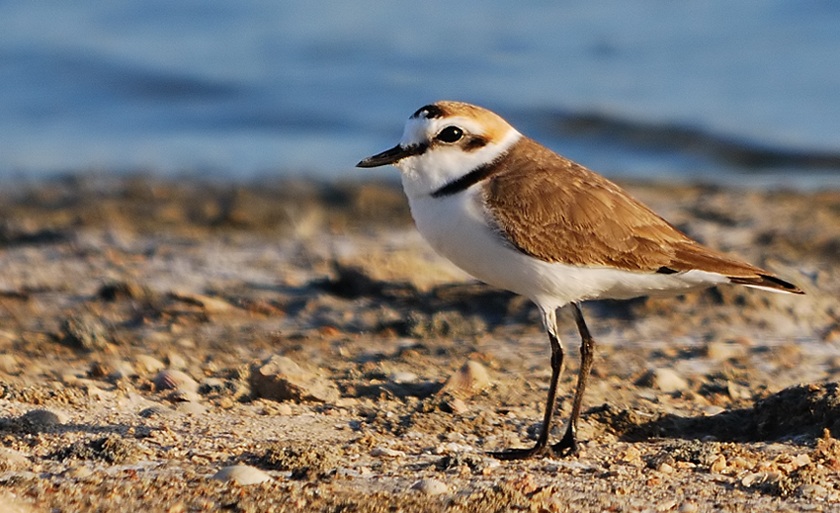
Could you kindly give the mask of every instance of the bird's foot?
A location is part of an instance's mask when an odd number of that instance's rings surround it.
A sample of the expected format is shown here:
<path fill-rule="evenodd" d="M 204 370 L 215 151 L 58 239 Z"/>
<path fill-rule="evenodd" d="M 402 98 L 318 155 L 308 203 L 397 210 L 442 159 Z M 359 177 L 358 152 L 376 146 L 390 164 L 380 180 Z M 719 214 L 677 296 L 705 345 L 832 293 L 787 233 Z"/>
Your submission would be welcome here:
<path fill-rule="evenodd" d="M 580 447 L 574 435 L 567 433 L 561 441 L 549 447 L 547 446 L 538 444 L 530 448 L 520 448 L 508 449 L 500 451 L 492 451 L 487 454 L 502 461 L 521 460 L 540 457 L 551 457 L 564 458 L 576 456 L 579 454 Z"/>
<path fill-rule="evenodd" d="M 551 453 L 555 456 L 564 458 L 579 455 L 579 446 L 574 435 L 574 434 L 567 432 L 561 440 L 561 441 L 551 446 Z"/>

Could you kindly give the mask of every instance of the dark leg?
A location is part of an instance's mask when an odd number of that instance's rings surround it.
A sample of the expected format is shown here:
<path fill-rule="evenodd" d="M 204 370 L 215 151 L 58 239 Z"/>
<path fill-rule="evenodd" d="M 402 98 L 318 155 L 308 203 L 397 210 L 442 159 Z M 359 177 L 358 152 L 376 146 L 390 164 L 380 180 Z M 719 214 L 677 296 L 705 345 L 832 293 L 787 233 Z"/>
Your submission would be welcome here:
<path fill-rule="evenodd" d="M 548 453 L 547 444 L 553 415 L 555 408 L 558 381 L 564 367 L 564 352 L 561 344 L 556 334 L 556 321 L 555 310 L 549 313 L 543 312 L 545 324 L 551 347 L 551 366 L 552 372 L 543 421 L 538 439 L 534 447 L 530 448 L 513 449 L 497 452 L 491 452 L 490 455 L 499 459 L 506 460 L 524 459 Z"/>
<path fill-rule="evenodd" d="M 571 413 L 564 436 L 560 442 L 552 446 L 553 453 L 559 456 L 567 456 L 576 454 L 578 450 L 576 439 L 577 424 L 581 409 L 583 396 L 593 363 L 595 343 L 585 323 L 579 304 L 573 303 L 574 316 L 581 339 L 581 364 Z"/>

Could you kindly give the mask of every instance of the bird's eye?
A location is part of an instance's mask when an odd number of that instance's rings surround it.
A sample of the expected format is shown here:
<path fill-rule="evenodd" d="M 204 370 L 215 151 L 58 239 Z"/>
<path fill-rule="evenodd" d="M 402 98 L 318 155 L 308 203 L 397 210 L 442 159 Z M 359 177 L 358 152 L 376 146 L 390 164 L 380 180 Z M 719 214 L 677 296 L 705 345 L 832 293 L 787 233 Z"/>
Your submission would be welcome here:
<path fill-rule="evenodd" d="M 442 142 L 448 143 L 452 143 L 456 142 L 461 139 L 464 135 L 462 129 L 455 126 L 449 126 L 441 130 L 436 137 L 436 139 Z"/>

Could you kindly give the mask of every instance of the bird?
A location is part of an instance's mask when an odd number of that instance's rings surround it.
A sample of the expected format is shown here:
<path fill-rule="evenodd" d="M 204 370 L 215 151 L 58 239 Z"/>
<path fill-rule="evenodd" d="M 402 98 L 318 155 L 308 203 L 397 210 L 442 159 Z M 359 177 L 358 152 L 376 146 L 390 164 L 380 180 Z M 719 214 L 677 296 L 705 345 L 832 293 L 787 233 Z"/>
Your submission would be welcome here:
<path fill-rule="evenodd" d="M 539 434 L 533 447 L 504 449 L 490 454 L 503 461 L 540 457 L 567 457 L 578 453 L 577 429 L 585 390 L 593 363 L 596 343 L 585 321 L 580 303 L 598 299 L 624 300 L 642 296 L 681 294 L 689 290 L 731 284 L 790 294 L 804 294 L 799 287 L 749 263 L 702 245 L 675 227 L 610 180 L 523 135 L 498 114 L 477 105 L 455 101 L 440 101 L 420 107 L 408 119 L 398 145 L 357 162 L 360 169 L 392 165 L 400 171 L 401 182 L 417 229 L 436 252 L 482 282 L 526 297 L 537 305 L 550 345 L 551 379 Z M 563 436 L 555 445 L 548 444 L 556 404 L 558 382 L 565 364 L 564 349 L 558 334 L 557 311 L 570 304 L 581 341 L 581 361 L 571 409 Z"/>

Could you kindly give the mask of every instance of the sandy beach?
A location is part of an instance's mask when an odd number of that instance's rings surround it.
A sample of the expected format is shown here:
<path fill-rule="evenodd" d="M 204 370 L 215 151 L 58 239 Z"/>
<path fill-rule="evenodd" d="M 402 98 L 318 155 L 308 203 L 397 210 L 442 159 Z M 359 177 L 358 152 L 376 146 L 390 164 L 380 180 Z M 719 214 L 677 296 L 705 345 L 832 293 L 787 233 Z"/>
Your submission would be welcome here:
<path fill-rule="evenodd" d="M 434 254 L 414 230 L 402 193 L 394 183 L 323 184 L 301 181 L 237 184 L 145 177 L 109 178 L 80 176 L 6 187 L 0 193 L 0 499 L 4 511 L 323 511 L 327 512 L 644 511 L 840 511 L 840 233 L 840 190 L 792 191 L 642 183 L 624 183 L 630 192 L 694 238 L 759 265 L 800 286 L 807 295 L 798 297 L 728 286 L 678 297 L 584 304 L 584 313 L 599 344 L 581 423 L 582 452 L 575 458 L 498 462 L 487 451 L 532 444 L 538 430 L 549 375 L 548 346 L 535 309 L 527 300 L 479 284 Z M 569 411 L 578 362 L 578 340 L 570 311 L 560 313 L 563 341 L 571 357 L 561 381 L 556 438 Z"/>

